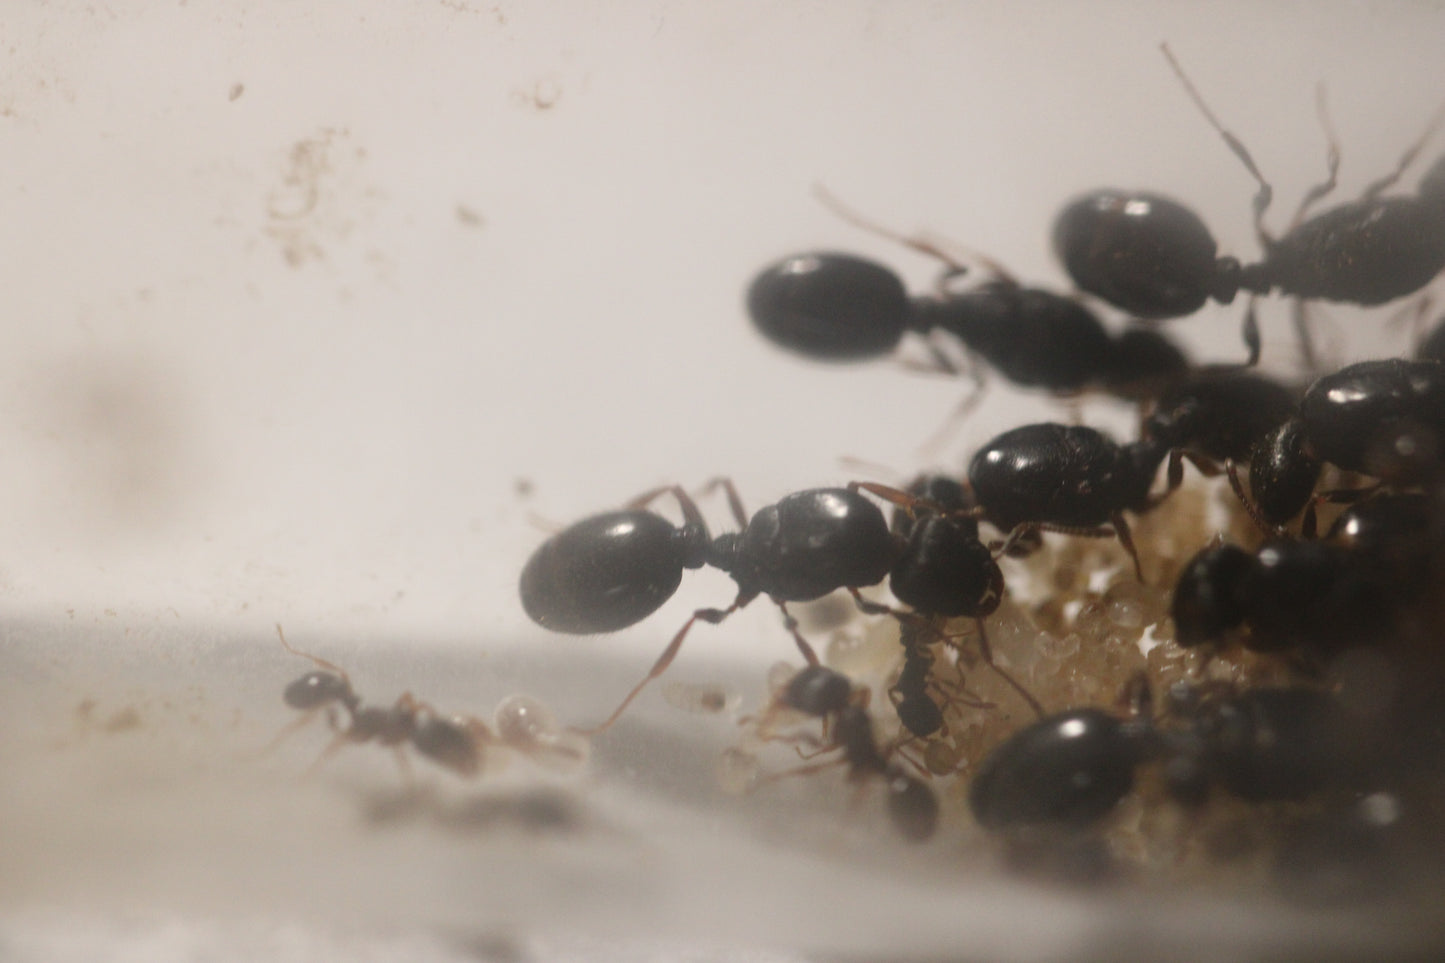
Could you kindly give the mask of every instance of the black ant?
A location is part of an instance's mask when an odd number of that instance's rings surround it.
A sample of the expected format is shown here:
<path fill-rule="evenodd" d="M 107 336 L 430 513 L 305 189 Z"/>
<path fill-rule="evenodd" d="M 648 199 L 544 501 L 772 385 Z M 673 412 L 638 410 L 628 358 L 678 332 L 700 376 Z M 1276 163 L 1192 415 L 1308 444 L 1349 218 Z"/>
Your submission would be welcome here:
<path fill-rule="evenodd" d="M 909 331 L 928 339 L 933 369 L 954 375 L 960 370 L 934 337 L 943 333 L 1015 384 L 1070 395 L 1093 386 L 1131 399 L 1146 395 L 1187 369 L 1189 363 L 1180 349 L 1157 332 L 1135 327 L 1115 339 L 1089 309 L 1072 299 L 1037 288 L 1024 287 L 993 261 L 978 257 L 990 279 L 961 291 L 949 290 L 946 282 L 969 270 L 930 241 L 906 237 L 864 219 L 825 193 L 824 201 L 849 222 L 942 261 L 946 266 L 936 293 L 910 298 L 897 274 L 880 264 L 849 254 L 818 252 L 790 256 L 762 270 L 749 287 L 746 306 L 755 325 L 768 339 L 787 349 L 819 360 L 856 360 L 891 353 Z M 981 389 L 982 371 L 976 364 L 968 369 Z M 977 398 L 977 391 L 959 409 L 967 410 Z"/>
<path fill-rule="evenodd" d="M 900 835 L 911 841 L 921 842 L 931 837 L 936 829 L 940 809 L 937 798 L 928 785 L 899 766 L 888 761 L 888 751 L 879 746 L 867 707 L 867 691 L 855 688 L 847 676 L 820 665 L 811 665 L 800 670 L 785 684 L 759 722 L 758 730 L 764 734 L 775 713 L 781 709 L 789 709 L 823 720 L 825 740 L 818 750 L 819 754 L 841 749 L 841 759 L 807 766 L 770 777 L 778 778 L 809 773 L 841 763 L 848 766 L 848 781 L 858 783 L 871 779 L 882 779 L 887 791 L 889 816 Z"/>
<path fill-rule="evenodd" d="M 309 720 L 319 710 L 340 706 L 349 720 L 317 760 L 318 766 L 347 743 L 377 742 L 396 751 L 398 763 L 406 773 L 410 771 L 401 747 L 409 744 L 417 753 L 456 775 L 469 778 L 479 774 L 489 749 L 504 747 L 543 759 L 574 762 L 583 758 L 581 748 L 565 739 L 545 708 L 535 700 L 521 696 L 510 697 L 499 706 L 496 714 L 497 732 L 481 720 L 468 715 L 445 715 L 406 692 L 392 706 L 371 706 L 364 704 L 341 667 L 291 647 L 278 623 L 277 634 L 286 650 L 321 666 L 290 683 L 282 694 L 287 705 L 306 714 L 279 734 L 273 745 Z"/>
<path fill-rule="evenodd" d="M 1169 690 L 1165 715 L 1183 724 L 1163 730 L 1161 736 L 1168 759 L 1164 770 L 1166 788 L 1173 799 L 1188 806 L 1204 803 L 1213 785 L 1247 802 L 1300 801 L 1346 779 L 1357 766 L 1358 739 L 1351 732 L 1350 719 L 1340 699 L 1330 693 L 1306 686 L 1269 686 L 1239 691 L 1230 686 L 1177 684 Z"/>
<path fill-rule="evenodd" d="M 872 483 L 852 483 L 846 488 L 811 489 L 792 494 L 748 517 L 732 484 L 723 478 L 708 487 L 722 486 L 742 531 L 711 537 L 695 502 L 678 486 L 647 493 L 626 509 L 586 518 L 548 539 L 534 553 L 521 574 L 520 595 L 528 616 L 547 629 L 578 634 L 615 631 L 645 619 L 674 593 L 685 569 L 711 566 L 728 574 L 739 587 L 733 603 L 725 609 L 698 609 L 682 626 L 648 672 L 607 719 L 589 732 L 608 729 L 643 688 L 670 666 L 692 625 L 700 620 L 716 624 L 765 593 L 780 607 L 800 652 L 810 666 L 820 661 L 787 612 L 786 602 L 812 601 L 840 588 L 847 588 L 864 611 L 908 620 L 921 616 L 863 600 L 858 590 L 894 575 L 894 595 L 923 615 L 983 615 L 997 606 L 996 583 L 985 569 L 993 562 L 986 548 L 972 549 L 978 535 L 972 519 L 927 512 L 908 536 L 891 532 L 881 510 L 862 494 L 863 490 L 909 508 L 929 506 L 908 493 Z M 685 520 L 680 528 L 642 506 L 669 492 L 680 504 Z M 939 585 L 953 588 L 940 602 Z M 1021 693 L 1022 688 L 995 666 Z M 924 608 L 936 603 L 947 610 Z"/>
<path fill-rule="evenodd" d="M 1383 495 L 1340 516 L 1326 540 L 1275 540 L 1252 552 L 1221 542 L 1198 551 L 1181 572 L 1170 604 L 1178 643 L 1182 647 L 1217 645 L 1242 629 L 1244 647 L 1263 652 L 1301 651 L 1312 656 L 1329 656 L 1349 648 L 1382 643 L 1392 638 L 1401 606 L 1411 604 L 1422 587 L 1422 571 L 1428 563 L 1429 511 L 1423 495 Z"/>
<path fill-rule="evenodd" d="M 1263 437 L 1297 414 L 1300 391 L 1275 379 L 1236 366 L 1211 366 L 1197 369 L 1165 389 L 1153 403 L 1143 423 L 1143 436 L 1177 451 L 1188 452 L 1215 462 L 1248 459 Z"/>
<path fill-rule="evenodd" d="M 1250 802 L 1299 800 L 1341 781 L 1350 773 L 1353 745 L 1342 704 L 1329 693 L 1302 686 L 1255 688 L 1241 691 L 1226 685 L 1172 686 L 1163 720 L 1150 719 L 1147 683 L 1134 681 L 1130 718 L 1095 708 L 1077 708 L 1049 716 L 1015 733 L 986 756 L 970 786 L 969 803 L 977 823 L 988 831 L 1007 832 L 1041 828 L 1084 829 L 1108 815 L 1132 789 L 1139 766 L 1163 761 L 1166 789 L 1179 804 L 1201 805 L 1214 785 Z"/>
<path fill-rule="evenodd" d="M 933 642 L 948 640 L 933 623 L 919 624 L 918 615 L 936 618 L 973 617 L 979 649 L 985 662 L 997 671 L 983 622 L 1002 602 L 1005 584 L 993 550 L 980 541 L 974 498 L 969 488 L 947 476 L 926 473 L 909 484 L 906 500 L 896 497 L 891 530 L 908 540 L 908 547 L 891 573 L 890 587 L 896 597 L 914 611 L 909 614 L 898 613 L 904 656 L 901 672 L 889 692 L 902 724 L 915 736 L 923 739 L 943 729 L 944 715 L 932 693 Z M 1037 715 L 1043 710 L 1034 697 L 1007 675 L 1000 673 Z"/>
<path fill-rule="evenodd" d="M 1306 217 L 1310 208 L 1334 189 L 1340 154 L 1328 121 L 1329 172 L 1326 180 L 1307 191 L 1285 235 L 1273 238 L 1262 221 L 1274 193 L 1243 144 L 1215 117 L 1166 44 L 1161 49 L 1189 96 L 1260 186 L 1253 204 L 1255 230 L 1264 255 L 1260 262 L 1245 266 L 1233 257 L 1216 257 L 1217 244 L 1200 218 L 1177 201 L 1149 193 L 1106 190 L 1085 195 L 1065 207 L 1055 224 L 1053 247 L 1074 281 L 1081 288 L 1139 317 L 1159 319 L 1189 315 L 1211 298 L 1228 304 L 1240 289 L 1258 295 L 1276 290 L 1299 299 L 1322 299 L 1373 306 L 1416 292 L 1445 269 L 1445 160 L 1436 163 L 1422 178 L 1415 196 L 1381 196 L 1398 181 L 1445 118 L 1445 108 L 1437 113 L 1391 173 L 1369 185 L 1358 199 Z M 1252 303 L 1245 316 L 1242 334 L 1249 351 L 1248 365 L 1256 365 L 1261 350 Z M 1307 368 L 1317 366 L 1302 309 L 1297 308 L 1295 324 Z"/>
<path fill-rule="evenodd" d="M 1087 537 L 1117 537 L 1132 559 L 1137 577 L 1143 582 L 1142 567 L 1123 511 L 1143 512 L 1152 508 L 1158 500 L 1150 495 L 1154 477 L 1169 451 L 1166 445 L 1149 439 L 1122 445 L 1089 427 L 1045 423 L 1022 426 L 1001 434 L 977 451 L 968 465 L 968 482 L 979 507 L 975 511 L 1006 535 L 1005 549 L 1029 532 L 1048 531 Z"/>
<path fill-rule="evenodd" d="M 1274 533 L 1308 506 L 1304 524 L 1306 535 L 1314 531 L 1313 492 L 1324 465 L 1377 477 L 1393 473 L 1407 483 L 1409 471 L 1424 471 L 1430 466 L 1422 465 L 1406 470 L 1409 460 L 1402 453 L 1390 451 L 1391 443 L 1408 431 L 1411 438 L 1445 437 L 1445 365 L 1432 360 L 1385 359 L 1355 363 L 1318 379 L 1304 392 L 1297 417 L 1286 420 L 1259 442 L 1249 461 L 1250 494 L 1246 497 L 1233 466 L 1229 466 L 1230 481 L 1261 528 Z M 1360 491 L 1329 493 L 1314 500 L 1351 500 L 1362 495 Z M 1420 462 L 1423 456 L 1417 452 L 1413 461 Z"/>
<path fill-rule="evenodd" d="M 1140 679 L 1129 688 L 1132 718 L 1126 719 L 1099 708 L 1075 708 L 1047 716 L 1023 728 L 992 749 L 980 764 L 969 787 L 968 800 L 975 821 L 987 831 L 1004 832 L 1035 827 L 1081 828 L 1092 824 L 1107 814 L 1133 789 L 1136 766 L 1158 754 L 1151 723 L 1147 718 L 1150 703 L 1148 687 Z"/>

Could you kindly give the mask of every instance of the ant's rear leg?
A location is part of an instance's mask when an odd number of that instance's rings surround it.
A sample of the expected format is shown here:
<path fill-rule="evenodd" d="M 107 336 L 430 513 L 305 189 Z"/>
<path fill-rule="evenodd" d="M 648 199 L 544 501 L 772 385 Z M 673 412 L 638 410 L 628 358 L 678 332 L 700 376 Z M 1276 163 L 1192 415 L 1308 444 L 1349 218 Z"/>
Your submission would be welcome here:
<path fill-rule="evenodd" d="M 576 734 L 584 736 L 595 735 L 611 727 L 631 703 L 649 683 L 664 673 L 674 660 L 692 626 L 699 620 L 717 625 L 752 600 L 752 596 L 740 596 L 726 609 L 701 609 L 694 612 L 678 631 L 647 674 L 626 696 L 613 712 L 599 725 L 586 729 L 572 729 Z"/>

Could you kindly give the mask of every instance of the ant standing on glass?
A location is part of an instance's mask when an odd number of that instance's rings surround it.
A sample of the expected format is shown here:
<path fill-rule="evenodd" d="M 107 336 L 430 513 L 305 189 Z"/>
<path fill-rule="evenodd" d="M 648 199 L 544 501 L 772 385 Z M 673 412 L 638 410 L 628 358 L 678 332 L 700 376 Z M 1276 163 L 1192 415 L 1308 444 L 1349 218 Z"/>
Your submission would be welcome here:
<path fill-rule="evenodd" d="M 319 711 L 341 707 L 348 719 L 345 729 L 339 729 L 333 715 L 331 722 L 336 735 L 314 765 L 318 766 L 347 744 L 374 742 L 393 749 L 400 767 L 409 776 L 411 771 L 402 747 L 409 745 L 415 752 L 464 779 L 474 777 L 482 770 L 488 750 L 504 747 L 546 761 L 572 765 L 584 757 L 583 748 L 563 734 L 544 705 L 526 696 L 512 696 L 500 703 L 495 714 L 496 732 L 480 719 L 466 715 L 444 715 L 406 691 L 390 706 L 366 706 L 354 689 L 348 675 L 339 666 L 291 647 L 278 623 L 278 638 L 287 651 L 311 661 L 319 667 L 288 684 L 282 695 L 287 705 L 305 714 L 276 737 L 273 746 L 310 720 Z"/>
<path fill-rule="evenodd" d="M 921 842 L 933 836 L 938 822 L 939 804 L 935 792 L 925 783 L 888 758 L 893 749 L 880 746 L 867 708 L 868 691 L 854 687 L 847 677 L 825 666 L 813 665 L 801 669 L 790 678 L 758 721 L 758 730 L 765 738 L 778 711 L 791 710 L 823 720 L 824 731 L 816 754 L 842 750 L 840 758 L 772 775 L 770 780 L 821 771 L 842 764 L 848 768 L 848 781 L 857 784 L 878 778 L 886 788 L 889 817 L 898 833 L 909 841 Z"/>

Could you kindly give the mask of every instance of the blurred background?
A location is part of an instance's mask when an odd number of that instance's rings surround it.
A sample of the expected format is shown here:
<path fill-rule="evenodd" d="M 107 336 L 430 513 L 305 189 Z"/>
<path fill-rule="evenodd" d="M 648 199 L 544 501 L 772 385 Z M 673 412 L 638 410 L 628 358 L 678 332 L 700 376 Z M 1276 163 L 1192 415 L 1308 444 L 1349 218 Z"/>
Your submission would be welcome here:
<path fill-rule="evenodd" d="M 0 17 L 0 284 L 7 305 L 0 331 L 0 578 L 4 731 L 0 733 L 0 955 L 13 959 L 320 958 L 743 958 L 742 951 L 931 958 L 1093 958 L 1145 925 L 1128 913 L 984 884 L 964 906 L 944 856 L 909 874 L 907 898 L 879 902 L 880 873 L 857 865 L 841 877 L 722 836 L 703 794 L 656 775 L 657 760 L 704 774 L 726 727 L 670 714 L 671 743 L 598 757 L 639 780 L 602 780 L 586 846 L 487 844 L 485 859 L 438 839 L 367 834 L 332 790 L 396 781 L 385 753 L 354 750 L 325 779 L 291 790 L 326 738 L 313 730 L 261 764 L 241 763 L 291 718 L 277 693 L 309 667 L 275 642 L 277 621 L 295 645 L 343 664 L 365 696 L 386 702 L 405 689 L 482 715 L 512 690 L 536 692 L 567 722 L 591 722 L 627 690 L 693 608 L 731 600 L 727 577 L 698 572 L 658 615 L 615 638 L 554 638 L 528 622 L 515 598 L 519 567 L 549 529 L 657 486 L 731 476 L 752 509 L 791 491 L 858 478 L 843 456 L 905 476 L 928 463 L 957 470 L 976 444 L 1013 424 L 1059 417 L 1059 405 L 992 382 L 984 404 L 939 453 L 919 451 L 966 389 L 886 362 L 827 368 L 779 353 L 754 334 L 741 307 L 745 284 L 768 261 L 805 248 L 852 250 L 889 263 L 921 290 L 938 265 L 843 222 L 812 194 L 820 183 L 869 217 L 905 232 L 927 229 L 989 254 L 1027 282 L 1066 287 L 1047 245 L 1054 213 L 1074 194 L 1100 186 L 1145 188 L 1177 196 L 1200 212 L 1227 254 L 1254 259 L 1249 176 L 1189 102 L 1157 49 L 1165 39 L 1276 187 L 1275 227 L 1326 169 L 1314 85 L 1324 81 L 1343 153 L 1340 200 L 1391 169 L 1444 96 L 1438 58 L 1445 17 L 1439 4 L 1371 3 L 491 2 L 468 0 L 314 3 L 142 0 L 126 3 L 11 3 Z M 791 655 L 774 610 L 762 604 L 695 634 L 674 670 L 682 679 L 738 678 L 755 697 L 768 662 Z M 1408 333 L 1373 313 L 1319 312 L 1325 354 L 1338 360 L 1405 347 Z M 1239 302 L 1169 326 L 1200 360 L 1240 360 Z M 1195 938 L 1237 947 L 1278 929 L 1279 920 L 1216 927 L 1207 913 L 1181 910 L 1160 931 L 1192 918 Z M 1293 356 L 1286 304 L 1262 303 L 1266 365 L 1287 373 Z M 1128 433 L 1129 411 L 1090 400 L 1084 419 Z M 660 795 L 669 815 L 649 829 L 624 815 Z M 1293 933 L 1328 945 L 1339 936 L 1314 920 Z M 1048 925 L 1025 929 L 1041 898 L 1053 901 Z"/>

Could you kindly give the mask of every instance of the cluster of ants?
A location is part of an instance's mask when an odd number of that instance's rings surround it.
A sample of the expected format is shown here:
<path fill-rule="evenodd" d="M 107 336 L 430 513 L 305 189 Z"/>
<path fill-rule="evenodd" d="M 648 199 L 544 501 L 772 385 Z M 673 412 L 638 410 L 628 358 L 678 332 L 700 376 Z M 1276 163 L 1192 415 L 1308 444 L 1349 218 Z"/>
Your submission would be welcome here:
<path fill-rule="evenodd" d="M 943 731 L 948 704 L 971 697 L 938 674 L 940 652 L 961 650 L 953 620 L 970 620 L 971 664 L 992 673 L 1037 716 L 971 765 L 968 804 L 979 826 L 1010 839 L 1096 827 L 1134 790 L 1141 770 L 1157 771 L 1170 801 L 1195 811 L 1219 792 L 1253 804 L 1339 799 L 1351 840 L 1395 820 L 1393 802 L 1445 786 L 1445 720 L 1434 701 L 1442 670 L 1445 567 L 1445 334 L 1423 340 L 1417 357 L 1361 361 L 1320 377 L 1304 389 L 1262 375 L 1254 299 L 1268 294 L 1375 306 L 1421 292 L 1445 267 L 1445 159 L 1434 163 L 1413 194 L 1389 194 L 1445 118 L 1444 109 L 1391 172 L 1350 202 L 1311 213 L 1334 187 L 1339 160 L 1332 133 L 1328 179 L 1308 191 L 1286 234 L 1274 238 L 1262 222 L 1273 192 L 1242 143 L 1218 121 L 1166 47 L 1163 52 L 1191 98 L 1258 184 L 1253 222 L 1264 257 L 1252 265 L 1221 255 L 1205 223 L 1181 202 L 1143 191 L 1095 190 L 1064 206 L 1053 229 L 1054 250 L 1077 288 L 1137 320 L 1117 335 L 1080 299 L 1022 285 L 985 258 L 986 281 L 956 285 L 973 270 L 929 242 L 884 231 L 832 202 L 846 218 L 944 262 L 937 290 L 912 298 L 892 269 L 846 253 L 804 253 L 775 262 L 752 281 L 745 300 L 754 326 L 775 344 L 817 360 L 847 360 L 890 355 L 908 334 L 924 339 L 938 368 L 959 373 L 958 354 L 1020 386 L 1067 394 L 1095 388 L 1142 406 L 1138 438 L 1123 444 L 1086 425 L 1040 422 L 1005 431 L 975 451 L 962 478 L 935 472 L 901 488 L 866 481 L 796 492 L 750 515 L 730 481 L 718 479 L 738 530 L 713 536 L 691 494 L 670 485 L 560 530 L 536 549 L 519 577 L 522 607 L 544 629 L 573 634 L 613 633 L 645 620 L 677 592 L 684 572 L 710 566 L 733 578 L 737 593 L 726 607 L 698 609 L 683 623 L 646 675 L 590 734 L 609 728 L 651 681 L 667 671 L 696 622 L 719 623 L 763 595 L 777 605 L 804 663 L 752 724 L 767 739 L 786 715 L 820 720 L 821 733 L 803 739 L 858 781 L 883 784 L 893 825 L 909 840 L 931 838 L 940 818 L 930 774 L 904 750 Z M 1224 475 L 1259 535 L 1248 547 L 1213 539 L 1183 566 L 1172 594 L 1173 645 L 1219 655 L 1241 649 L 1285 667 L 1288 684 L 1250 687 L 1201 678 L 1169 686 L 1160 709 L 1146 679 L 1130 682 L 1113 706 L 1075 706 L 1051 712 L 994 655 L 985 626 L 1007 595 L 1001 559 L 1037 551 L 1044 533 L 1119 540 L 1140 583 L 1147 580 L 1127 517 L 1150 512 L 1180 487 L 1187 463 L 1207 476 Z M 286 692 L 295 709 L 339 706 L 349 715 L 336 740 L 409 744 L 421 755 L 463 774 L 476 771 L 482 749 L 510 740 L 476 720 L 445 717 L 406 696 L 390 709 L 363 708 L 343 672 L 322 662 Z M 899 735 L 890 738 L 869 709 L 867 689 L 821 661 L 787 606 L 846 590 L 864 613 L 900 623 L 899 667 L 887 688 Z M 1242 290 L 1251 298 L 1243 321 L 1246 363 L 1194 367 L 1155 323 L 1192 314 L 1210 300 L 1228 303 Z M 1337 659 L 1362 650 L 1380 655 L 1394 681 L 1364 697 L 1331 670 Z M 1317 364 L 1302 306 L 1294 314 L 1303 361 Z M 679 525 L 650 508 L 669 495 L 682 511 Z M 895 605 L 862 594 L 885 582 Z M 1321 536 L 1319 513 L 1336 515 Z"/>
<path fill-rule="evenodd" d="M 806 666 L 778 689 L 753 727 L 767 739 L 784 713 L 823 721 L 814 752 L 835 754 L 854 781 L 877 779 L 887 787 L 889 813 L 899 833 L 915 841 L 933 836 L 940 810 L 926 770 L 900 747 L 938 735 L 950 700 L 969 699 L 936 671 L 940 651 L 960 651 L 951 620 L 972 620 L 973 661 L 1006 682 L 1036 716 L 971 766 L 968 805 L 981 828 L 1011 838 L 1067 833 L 1098 825 L 1132 792 L 1142 769 L 1157 770 L 1168 800 L 1195 812 L 1217 791 L 1252 804 L 1303 802 L 1333 793 L 1352 840 L 1392 822 L 1410 786 L 1443 784 L 1440 713 L 1433 704 L 1442 666 L 1436 586 L 1445 583 L 1445 329 L 1421 343 L 1416 357 L 1362 361 L 1323 375 L 1304 389 L 1261 374 L 1255 297 L 1276 292 L 1293 298 L 1302 359 L 1318 375 L 1303 302 L 1323 300 L 1374 306 L 1421 292 L 1445 267 L 1445 159 L 1430 168 L 1413 195 L 1389 194 L 1445 117 L 1444 109 L 1393 170 L 1353 201 L 1311 213 L 1334 186 L 1340 157 L 1330 132 L 1329 179 L 1308 191 L 1287 232 L 1276 238 L 1263 225 L 1273 192 L 1242 143 L 1218 121 L 1166 46 L 1164 55 L 1194 102 L 1258 184 L 1253 221 L 1264 257 L 1253 265 L 1222 255 L 1202 219 L 1180 202 L 1149 192 L 1100 189 L 1068 203 L 1053 228 L 1054 249 L 1076 287 L 1136 319 L 1115 335 L 1081 299 L 1023 285 L 984 257 L 985 281 L 956 285 L 972 269 L 929 241 L 897 235 L 824 198 L 847 220 L 942 261 L 946 267 L 934 292 L 912 297 L 892 269 L 854 255 L 821 251 L 783 258 L 755 277 L 745 298 L 752 322 L 769 341 L 810 358 L 836 361 L 888 356 L 910 335 L 922 340 L 938 370 L 970 373 L 979 384 L 983 365 L 1015 384 L 1066 395 L 1093 388 L 1140 405 L 1140 435 L 1125 444 L 1082 424 L 1034 423 L 1004 432 L 974 452 L 963 478 L 927 474 L 905 488 L 866 482 L 795 492 L 749 516 L 730 481 L 719 479 L 739 529 L 713 537 L 692 497 L 677 486 L 650 491 L 622 509 L 583 519 L 537 548 L 520 576 L 521 602 L 532 620 L 552 631 L 583 634 L 619 631 L 646 618 L 674 594 L 685 570 L 710 566 L 728 574 L 738 587 L 731 605 L 698 610 L 682 625 L 644 678 L 594 732 L 610 727 L 648 683 L 666 671 L 696 622 L 718 623 L 764 594 L 778 606 Z M 1118 538 L 1140 582 L 1146 579 L 1127 517 L 1151 511 L 1180 487 L 1188 463 L 1207 476 L 1224 475 L 1259 534 L 1247 548 L 1214 538 L 1183 566 L 1172 594 L 1173 645 L 1217 655 L 1241 649 L 1281 664 L 1290 682 L 1248 686 L 1200 677 L 1171 685 L 1158 708 L 1146 677 L 1131 680 L 1113 706 L 1075 706 L 1051 713 L 993 656 L 985 626 L 1006 596 L 1001 558 L 1035 551 L 1043 533 Z M 902 650 L 888 691 L 900 735 L 885 740 L 867 708 L 867 690 L 821 662 L 787 607 L 846 589 L 863 612 L 898 620 Z M 1156 325 L 1248 291 L 1242 334 L 1249 355 L 1245 364 L 1194 366 Z M 1362 650 L 1380 655 L 1392 668 L 1388 695 L 1367 698 L 1331 671 L 1334 659 Z M 684 520 L 677 526 L 648 507 L 666 494 L 676 499 Z M 861 594 L 885 582 L 897 606 Z M 1321 536 L 1319 512 L 1339 513 Z"/>

